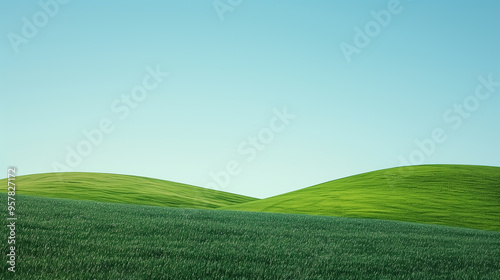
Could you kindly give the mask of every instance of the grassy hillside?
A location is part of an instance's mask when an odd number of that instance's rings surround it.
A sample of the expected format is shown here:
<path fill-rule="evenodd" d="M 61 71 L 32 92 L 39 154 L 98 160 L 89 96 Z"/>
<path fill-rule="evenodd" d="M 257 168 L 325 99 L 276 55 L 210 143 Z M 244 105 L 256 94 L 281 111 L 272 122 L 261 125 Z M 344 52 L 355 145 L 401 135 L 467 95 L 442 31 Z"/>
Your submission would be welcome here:
<path fill-rule="evenodd" d="M 315 216 L 212 210 L 170 208 L 35 197 L 18 195 L 16 201 L 17 220 L 16 225 L 16 279 L 279 279 L 478 279 L 500 279 L 500 232 L 386 221 Z M 1 246 L 3 259 L 0 279 L 10 279 L 6 260 L 7 246 Z M 3 233 L 7 241 L 8 228 L 4 226 Z M 0 194 L 0 201 L 6 201 L 6 194 Z"/>
<path fill-rule="evenodd" d="M 428 165 L 420 166 L 395 168 L 371 172 L 336 180 L 266 199 L 227 207 L 226 209 L 253 211 L 326 215 L 346 217 L 359 217 L 425 223 L 456 226 L 500 231 L 500 167 L 454 165 Z"/>
<path fill-rule="evenodd" d="M 135 176 L 99 173 L 47 173 L 22 176 L 16 177 L 16 193 L 20 194 L 60 198 L 136 204 L 192 208 L 214 208 L 256 200 L 254 198 L 203 188 L 162 180 Z M 7 185 L 6 179 L 0 180 L 0 185 Z M 6 192 L 7 188 L 2 188 L 0 192 Z"/>

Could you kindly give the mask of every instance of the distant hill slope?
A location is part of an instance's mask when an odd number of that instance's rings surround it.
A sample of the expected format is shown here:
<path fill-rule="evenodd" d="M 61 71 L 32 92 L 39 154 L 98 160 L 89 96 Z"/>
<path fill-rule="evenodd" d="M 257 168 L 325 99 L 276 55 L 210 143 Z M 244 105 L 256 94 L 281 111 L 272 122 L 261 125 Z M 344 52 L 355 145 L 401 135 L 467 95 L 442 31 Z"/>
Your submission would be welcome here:
<path fill-rule="evenodd" d="M 500 167 L 457 165 L 423 165 L 419 166 L 394 168 L 366 173 L 336 180 L 288 193 L 265 199 L 227 207 L 225 209 L 249 211 L 311 214 L 350 217 L 359 217 L 425 223 L 483 229 L 500 231 Z"/>
<path fill-rule="evenodd" d="M 257 200 L 257 199 L 240 195 L 156 179 L 126 175 L 98 173 L 89 173 L 70 172 L 66 173 L 54 173 L 36 174 L 16 177 L 16 193 L 21 194 L 48 197 L 109 202 L 189 208 L 205 208 L 210 209 Z M 7 185 L 7 179 L 2 179 L 0 185 Z M 7 188 L 1 188 L 1 192 L 6 192 Z"/>

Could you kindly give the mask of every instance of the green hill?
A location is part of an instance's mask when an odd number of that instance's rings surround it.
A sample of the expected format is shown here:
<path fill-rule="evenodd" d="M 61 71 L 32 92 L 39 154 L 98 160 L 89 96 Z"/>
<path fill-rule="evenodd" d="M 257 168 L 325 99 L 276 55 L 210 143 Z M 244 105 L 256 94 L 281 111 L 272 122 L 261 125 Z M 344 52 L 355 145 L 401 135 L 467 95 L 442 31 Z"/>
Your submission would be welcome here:
<path fill-rule="evenodd" d="M 265 212 L 295 213 L 349 217 L 357 217 L 425 223 L 474 228 L 500 231 L 500 167 L 456 165 L 424 165 L 420 166 L 394 168 L 366 173 L 336 180 L 288 193 L 265 199 L 227 207 L 224 209 Z"/>
<path fill-rule="evenodd" d="M 18 195 L 16 199 L 16 274 L 9 272 L 7 236 L 2 251 L 3 257 L 0 279 L 253 279 L 500 279 L 500 232 L 377 220 L 303 215 L 173 208 L 60 199 Z M 7 201 L 5 194 L 0 194 L 0 201 Z M 4 226 L 4 232 L 8 235 L 8 228 Z"/>
<path fill-rule="evenodd" d="M 70 173 L 50 173 L 29 175 L 16 177 L 16 193 L 21 194 L 48 197 L 109 202 L 189 208 L 213 208 L 252 201 L 257 199 L 240 195 L 156 179 L 135 176 L 99 173 L 82 173 L 72 172 Z M 7 185 L 7 179 L 0 180 L 0 185 Z M 7 188 L 1 188 L 1 192 L 6 192 Z"/>

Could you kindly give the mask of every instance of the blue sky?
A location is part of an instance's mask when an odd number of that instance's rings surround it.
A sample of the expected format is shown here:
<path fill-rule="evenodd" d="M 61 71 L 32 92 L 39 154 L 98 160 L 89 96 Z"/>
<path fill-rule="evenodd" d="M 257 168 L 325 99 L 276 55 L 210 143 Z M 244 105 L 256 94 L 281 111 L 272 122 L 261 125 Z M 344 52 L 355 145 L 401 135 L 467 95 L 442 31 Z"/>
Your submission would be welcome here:
<path fill-rule="evenodd" d="M 0 3 L 0 90 L 2 97 L 0 120 L 2 128 L 0 167 L 17 166 L 21 175 L 54 171 L 63 166 L 72 171 L 130 174 L 164 179 L 258 197 L 267 197 L 354 174 L 402 165 L 405 159 L 409 164 L 432 163 L 472 164 L 500 166 L 500 85 L 499 1 L 379 1 L 125 1 L 102 3 L 98 1 L 43 1 L 4 2 Z M 121 98 L 141 86 L 151 71 L 169 72 L 152 90 L 125 115 L 116 109 L 126 104 Z M 92 143 L 82 131 L 94 131 L 104 119 L 113 129 Z M 73 167 L 66 160 L 70 150 L 78 151 L 78 144 L 85 153 Z M 287 114 L 295 116 L 281 123 L 276 114 Z M 358 51 L 346 56 L 342 47 L 347 45 Z M 269 126 L 274 121 L 279 130 Z"/>

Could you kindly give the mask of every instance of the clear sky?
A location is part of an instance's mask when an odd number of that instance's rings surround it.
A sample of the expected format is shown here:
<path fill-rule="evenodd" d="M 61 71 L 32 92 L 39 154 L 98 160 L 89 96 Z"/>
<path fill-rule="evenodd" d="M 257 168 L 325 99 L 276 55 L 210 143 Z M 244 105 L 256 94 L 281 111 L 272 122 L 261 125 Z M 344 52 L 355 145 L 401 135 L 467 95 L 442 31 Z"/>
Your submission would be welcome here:
<path fill-rule="evenodd" d="M 1 105 L 0 166 L 7 172 L 7 166 L 18 166 L 19 175 L 57 171 L 101 172 L 140 175 L 218 189 L 261 198 L 364 172 L 407 164 L 438 163 L 489 165 L 500 166 L 500 1 L 266 1 L 262 0 L 180 1 L 39 1 L 0 1 L 0 83 Z"/>

